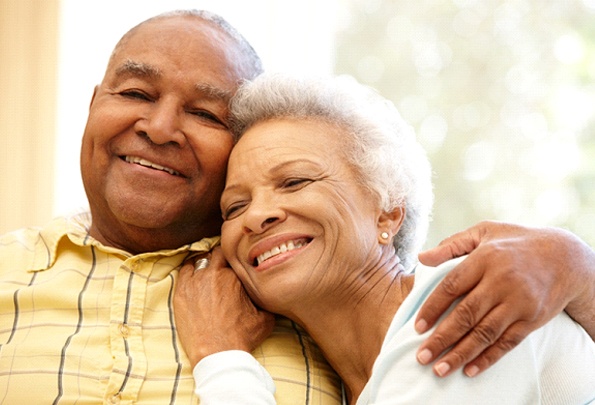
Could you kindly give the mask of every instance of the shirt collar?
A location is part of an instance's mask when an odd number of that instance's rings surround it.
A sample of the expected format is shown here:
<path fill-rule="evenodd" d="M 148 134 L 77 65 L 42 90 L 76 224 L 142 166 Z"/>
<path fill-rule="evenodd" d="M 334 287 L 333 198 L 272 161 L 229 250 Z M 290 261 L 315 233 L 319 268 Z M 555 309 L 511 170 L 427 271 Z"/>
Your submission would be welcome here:
<path fill-rule="evenodd" d="M 94 246 L 100 250 L 124 257 L 129 258 L 135 256 L 123 250 L 116 248 L 104 245 L 97 240 L 90 236 L 89 231 L 91 223 L 91 214 L 87 211 L 68 217 L 58 217 L 51 221 L 40 233 L 40 237 L 36 244 L 34 258 L 31 271 L 41 271 L 50 268 L 54 263 L 58 255 L 58 247 L 63 239 L 67 238 L 74 244 L 81 247 L 88 246 Z M 140 258 L 147 258 L 153 256 L 173 256 L 182 253 L 202 253 L 210 251 L 219 243 L 220 237 L 217 236 L 204 239 L 175 249 L 167 249 L 154 252 L 149 252 L 135 255 Z"/>

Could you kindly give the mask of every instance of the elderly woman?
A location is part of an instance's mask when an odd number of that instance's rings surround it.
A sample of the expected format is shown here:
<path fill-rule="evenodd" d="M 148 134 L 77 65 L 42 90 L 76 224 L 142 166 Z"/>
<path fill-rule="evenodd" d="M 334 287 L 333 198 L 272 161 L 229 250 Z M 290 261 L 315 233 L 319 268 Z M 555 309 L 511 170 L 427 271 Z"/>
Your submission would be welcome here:
<path fill-rule="evenodd" d="M 577 404 L 595 400 L 595 344 L 583 329 L 563 313 L 535 332 L 491 368 L 472 380 L 459 373 L 442 380 L 416 361 L 416 351 L 426 335 L 415 333 L 414 324 L 417 310 L 436 285 L 458 262 L 453 260 L 435 269 L 416 264 L 416 255 L 426 236 L 432 202 L 431 170 L 427 159 L 411 130 L 390 103 L 368 89 L 347 79 L 312 81 L 265 75 L 243 86 L 231 107 L 241 136 L 230 157 L 226 185 L 220 204 L 224 219 L 221 243 L 225 256 L 253 301 L 261 308 L 293 320 L 314 339 L 343 382 L 346 402 L 352 404 L 442 403 Z M 203 401 L 240 390 L 246 404 L 273 403 L 271 378 L 247 353 L 226 351 L 206 357 L 196 366 L 197 392 Z M 254 339 L 247 330 L 244 340 Z"/>

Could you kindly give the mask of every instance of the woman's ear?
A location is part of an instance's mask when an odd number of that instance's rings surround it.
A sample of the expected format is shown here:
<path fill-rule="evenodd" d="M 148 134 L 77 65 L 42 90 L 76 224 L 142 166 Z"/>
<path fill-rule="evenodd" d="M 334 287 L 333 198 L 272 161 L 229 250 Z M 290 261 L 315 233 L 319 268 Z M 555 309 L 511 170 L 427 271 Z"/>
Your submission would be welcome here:
<path fill-rule="evenodd" d="M 392 243 L 392 239 L 398 232 L 403 222 L 406 212 L 404 207 L 396 207 L 393 211 L 389 212 L 382 212 L 378 219 L 378 239 L 381 244 L 387 244 Z"/>

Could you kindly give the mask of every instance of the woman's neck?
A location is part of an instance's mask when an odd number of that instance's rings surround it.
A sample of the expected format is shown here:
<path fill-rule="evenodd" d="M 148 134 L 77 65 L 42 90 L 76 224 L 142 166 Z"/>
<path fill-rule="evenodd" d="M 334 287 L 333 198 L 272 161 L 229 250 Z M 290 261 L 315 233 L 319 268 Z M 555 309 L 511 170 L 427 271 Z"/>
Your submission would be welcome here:
<path fill-rule="evenodd" d="M 397 261 L 390 261 L 372 272 L 365 272 L 373 275 L 362 281 L 360 288 L 354 293 L 352 289 L 343 297 L 331 294 L 314 302 L 309 302 L 289 317 L 302 325 L 319 346 L 326 358 L 344 382 L 350 404 L 357 398 L 370 378 L 374 362 L 379 354 L 383 342 L 394 315 L 413 286 L 413 275 L 406 275 Z"/>

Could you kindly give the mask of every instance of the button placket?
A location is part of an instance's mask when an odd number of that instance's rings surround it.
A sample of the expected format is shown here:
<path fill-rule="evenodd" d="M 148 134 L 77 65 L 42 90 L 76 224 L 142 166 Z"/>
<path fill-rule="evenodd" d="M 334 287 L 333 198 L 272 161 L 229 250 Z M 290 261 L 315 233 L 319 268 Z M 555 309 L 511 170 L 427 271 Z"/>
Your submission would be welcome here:
<path fill-rule="evenodd" d="M 121 323 L 118 328 L 120 333 L 124 339 L 128 338 L 130 334 L 130 327 L 125 323 Z"/>
<path fill-rule="evenodd" d="M 113 395 L 109 398 L 109 403 L 115 405 L 120 403 L 121 401 L 121 394 L 119 393 L 117 393 Z"/>

